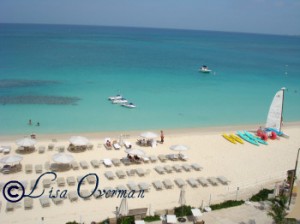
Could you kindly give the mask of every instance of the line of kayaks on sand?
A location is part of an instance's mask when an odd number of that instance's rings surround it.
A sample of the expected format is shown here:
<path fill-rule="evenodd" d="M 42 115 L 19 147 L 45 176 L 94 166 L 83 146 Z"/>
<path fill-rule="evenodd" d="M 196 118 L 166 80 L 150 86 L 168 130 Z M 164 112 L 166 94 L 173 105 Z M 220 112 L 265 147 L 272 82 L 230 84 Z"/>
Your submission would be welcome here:
<path fill-rule="evenodd" d="M 223 137 L 230 142 L 234 144 L 238 143 L 243 144 L 244 144 L 244 141 L 246 141 L 254 145 L 259 146 L 259 144 L 268 145 L 268 143 L 260 138 L 252 134 L 247 131 L 237 131 L 236 135 L 232 134 L 227 135 L 226 133 L 222 134 Z"/>
<path fill-rule="evenodd" d="M 118 94 L 119 95 L 108 97 L 108 101 L 109 100 L 114 104 L 119 104 L 124 107 L 129 108 L 134 108 L 137 106 L 133 104 L 134 103 L 128 102 L 128 100 L 123 97 L 122 96 Z"/>

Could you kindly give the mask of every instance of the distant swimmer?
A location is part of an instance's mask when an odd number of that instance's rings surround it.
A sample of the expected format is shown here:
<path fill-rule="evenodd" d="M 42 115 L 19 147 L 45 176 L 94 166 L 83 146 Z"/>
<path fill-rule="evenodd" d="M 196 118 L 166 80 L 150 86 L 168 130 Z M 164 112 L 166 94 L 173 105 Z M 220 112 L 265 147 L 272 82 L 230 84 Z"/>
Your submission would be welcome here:
<path fill-rule="evenodd" d="M 30 118 L 28 124 L 31 125 L 32 125 L 32 122 Z"/>
<path fill-rule="evenodd" d="M 40 126 L 40 124 L 41 123 L 37 122 L 36 126 Z"/>

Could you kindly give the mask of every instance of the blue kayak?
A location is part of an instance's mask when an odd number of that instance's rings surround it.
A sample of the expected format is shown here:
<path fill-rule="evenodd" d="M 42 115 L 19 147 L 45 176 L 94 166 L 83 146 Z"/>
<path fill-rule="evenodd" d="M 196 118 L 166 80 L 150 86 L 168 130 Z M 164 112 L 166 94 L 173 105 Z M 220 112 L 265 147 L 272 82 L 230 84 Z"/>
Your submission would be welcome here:
<path fill-rule="evenodd" d="M 268 143 L 260 138 L 256 136 L 255 136 L 252 134 L 246 131 L 244 131 L 245 135 L 246 135 L 250 138 L 253 139 L 259 143 L 266 145 L 268 145 Z"/>
<path fill-rule="evenodd" d="M 259 146 L 258 142 L 254 139 L 250 138 L 244 133 L 240 131 L 237 131 L 237 135 L 238 135 L 243 139 L 248 142 L 254 145 Z"/>

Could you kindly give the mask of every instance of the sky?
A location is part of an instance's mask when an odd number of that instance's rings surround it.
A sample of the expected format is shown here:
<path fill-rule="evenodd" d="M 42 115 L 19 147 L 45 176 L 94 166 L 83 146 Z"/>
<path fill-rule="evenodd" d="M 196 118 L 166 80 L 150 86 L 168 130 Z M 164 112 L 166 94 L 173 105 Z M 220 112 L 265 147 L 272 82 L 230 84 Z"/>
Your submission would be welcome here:
<path fill-rule="evenodd" d="M 50 24 L 104 25 L 109 26 L 146 27 L 163 28 L 188 29 L 239 32 L 292 35 L 300 35 L 300 0 L 0 0 L 0 23 L 27 23 Z"/>

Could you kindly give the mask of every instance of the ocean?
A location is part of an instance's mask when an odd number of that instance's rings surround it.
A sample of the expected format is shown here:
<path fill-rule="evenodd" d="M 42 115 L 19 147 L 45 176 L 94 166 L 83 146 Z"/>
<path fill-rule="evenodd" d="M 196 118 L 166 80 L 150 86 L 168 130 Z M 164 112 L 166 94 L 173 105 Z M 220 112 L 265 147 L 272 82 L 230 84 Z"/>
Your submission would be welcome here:
<path fill-rule="evenodd" d="M 205 31 L 115 27 L 54 25 L 0 24 L 0 134 L 61 133 L 72 133 L 106 131 L 143 130 L 152 130 L 157 131 L 163 129 L 235 125 L 240 124 L 259 124 L 264 125 L 271 102 L 276 92 L 282 87 L 286 87 L 284 110 L 284 121 L 300 121 L 300 37 Z M 112 103 L 106 98 L 120 93 L 127 99 L 137 105 L 133 110 Z M 198 68 L 205 64 L 213 71 L 209 74 L 200 73 Z M 27 125 L 30 118 L 34 125 Z M 38 121 L 41 126 L 35 126 Z"/>

